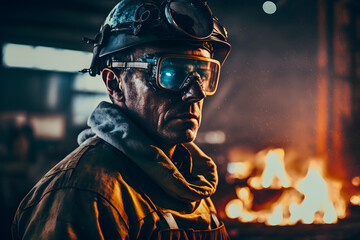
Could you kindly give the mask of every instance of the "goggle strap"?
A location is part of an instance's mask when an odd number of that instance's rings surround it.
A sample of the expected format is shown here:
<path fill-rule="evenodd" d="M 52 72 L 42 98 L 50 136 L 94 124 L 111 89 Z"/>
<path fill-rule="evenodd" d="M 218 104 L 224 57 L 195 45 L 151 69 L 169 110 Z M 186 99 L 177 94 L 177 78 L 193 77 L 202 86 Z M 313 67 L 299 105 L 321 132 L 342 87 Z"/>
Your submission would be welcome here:
<path fill-rule="evenodd" d="M 110 67 L 125 68 L 135 68 L 150 69 L 152 65 L 151 63 L 145 62 L 112 62 L 110 66 Z"/>

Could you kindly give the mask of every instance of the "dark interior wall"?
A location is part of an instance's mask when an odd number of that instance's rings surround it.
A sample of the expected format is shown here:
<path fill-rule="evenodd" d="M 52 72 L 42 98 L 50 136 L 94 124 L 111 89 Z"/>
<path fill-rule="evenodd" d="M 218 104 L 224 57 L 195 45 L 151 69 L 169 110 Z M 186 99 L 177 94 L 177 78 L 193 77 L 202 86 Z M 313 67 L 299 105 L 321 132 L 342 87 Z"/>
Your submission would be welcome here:
<path fill-rule="evenodd" d="M 72 81 L 74 77 L 74 74 L 59 73 L 54 72 L 24 69 L 5 69 L 1 70 L 0 85 L 1 92 L 0 97 L 0 107 L 1 111 L 23 111 L 31 113 L 55 113 L 53 112 L 65 113 L 69 112 L 70 105 L 71 101 Z M 55 88 L 50 92 L 48 90 L 52 88 Z"/>
<path fill-rule="evenodd" d="M 230 144 L 242 144 L 257 148 L 272 146 L 287 147 L 294 147 L 310 153 L 315 150 L 316 97 L 317 79 L 317 1 L 278 1 L 278 11 L 271 15 L 266 14 L 262 9 L 263 1 L 235 1 L 209 1 L 214 11 L 228 31 L 229 40 L 232 45 L 232 50 L 222 70 L 222 74 L 218 92 L 215 96 L 208 98 L 205 107 L 203 128 L 208 129 L 225 129 Z M 207 123 L 206 119 L 217 119 Z"/>
<path fill-rule="evenodd" d="M 205 102 L 203 123 L 200 131 L 223 130 L 227 136 L 227 144 L 245 144 L 258 149 L 269 146 L 294 146 L 311 152 L 314 147 L 315 107 L 316 89 L 317 1 L 306 0 L 302 1 L 294 1 L 282 0 L 276 1 L 278 8 L 274 14 L 270 15 L 265 13 L 262 8 L 263 0 L 248 1 L 222 0 L 210 0 L 208 2 L 214 13 L 228 30 L 229 41 L 232 45 L 232 51 L 223 68 L 218 93 L 214 96 L 207 98 Z M 20 15 L 16 17 L 8 12 L 12 9 L 17 9 L 11 3 L 3 9 L 4 13 L 2 17 L 7 17 L 9 22 L 3 26 L 8 34 L 3 40 L 77 49 L 91 49 L 81 42 L 81 36 L 91 37 L 96 33 L 107 12 L 118 1 L 106 1 L 100 4 L 93 1 L 86 1 L 78 0 L 73 2 L 53 3 L 38 0 L 30 5 L 26 2 L 17 11 Z M 33 89 L 41 87 L 34 80 Z M 20 37 L 27 34 L 29 37 Z"/>

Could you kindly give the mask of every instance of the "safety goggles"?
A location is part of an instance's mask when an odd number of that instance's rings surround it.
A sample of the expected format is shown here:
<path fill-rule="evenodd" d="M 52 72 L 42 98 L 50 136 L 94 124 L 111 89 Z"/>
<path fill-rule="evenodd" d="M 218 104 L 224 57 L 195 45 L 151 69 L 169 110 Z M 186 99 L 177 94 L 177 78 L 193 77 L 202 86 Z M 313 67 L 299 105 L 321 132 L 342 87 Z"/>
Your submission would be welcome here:
<path fill-rule="evenodd" d="M 112 59 L 111 63 L 108 66 L 115 68 L 136 68 L 147 69 L 152 72 L 152 79 L 155 80 L 158 88 L 173 91 L 180 91 L 186 89 L 194 80 L 198 81 L 206 94 L 207 95 L 213 95 L 216 91 L 219 79 L 220 71 L 220 63 L 216 60 L 198 56 L 178 55 L 165 55 L 160 57 L 156 57 L 149 59 L 144 59 L 144 61 L 134 62 L 122 62 Z"/>
<path fill-rule="evenodd" d="M 214 26 L 213 19 L 211 11 L 206 2 L 205 3 L 199 0 L 171 0 L 166 4 L 165 9 L 165 15 L 168 21 L 173 27 L 179 31 L 193 38 L 198 39 L 203 39 L 208 37 L 212 34 Z"/>
<path fill-rule="evenodd" d="M 141 35 L 148 27 L 151 24 L 153 32 L 156 28 L 156 26 L 161 26 L 162 30 L 169 29 L 174 30 L 181 35 L 185 35 L 193 39 L 197 39 L 199 40 L 207 38 L 213 33 L 214 27 L 214 20 L 210 9 L 206 2 L 205 3 L 200 0 L 167 0 L 159 5 L 152 2 L 146 2 L 139 5 L 135 12 L 134 21 L 127 21 L 117 24 L 116 27 L 111 29 L 111 32 L 133 32 L 134 35 Z"/>

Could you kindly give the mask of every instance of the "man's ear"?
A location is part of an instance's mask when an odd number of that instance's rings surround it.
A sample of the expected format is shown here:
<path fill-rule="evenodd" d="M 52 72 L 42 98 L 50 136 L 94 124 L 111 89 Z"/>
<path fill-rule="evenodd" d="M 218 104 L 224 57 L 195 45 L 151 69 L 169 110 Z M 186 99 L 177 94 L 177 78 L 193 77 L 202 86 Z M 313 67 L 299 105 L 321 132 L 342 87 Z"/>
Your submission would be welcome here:
<path fill-rule="evenodd" d="M 123 99 L 123 94 L 122 89 L 121 82 L 118 75 L 111 69 L 109 68 L 104 68 L 102 71 L 102 78 L 106 86 L 109 93 L 112 97 L 114 99 L 118 101 L 122 101 Z"/>

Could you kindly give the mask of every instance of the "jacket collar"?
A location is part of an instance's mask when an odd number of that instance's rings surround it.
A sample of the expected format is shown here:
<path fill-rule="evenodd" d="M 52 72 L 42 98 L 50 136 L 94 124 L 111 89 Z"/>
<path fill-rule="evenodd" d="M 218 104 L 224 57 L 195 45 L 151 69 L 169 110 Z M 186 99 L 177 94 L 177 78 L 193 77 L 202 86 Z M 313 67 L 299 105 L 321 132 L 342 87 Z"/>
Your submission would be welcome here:
<path fill-rule="evenodd" d="M 138 166 L 142 169 L 171 196 L 183 201 L 192 202 L 211 196 L 215 191 L 218 183 L 218 179 L 216 166 L 212 159 L 206 155 L 193 143 L 187 143 L 180 146 L 188 151 L 190 164 L 188 170 L 189 175 L 185 174 L 187 171 L 180 171 L 161 149 L 140 129 L 115 105 L 107 102 L 101 102 L 93 112 L 88 120 L 88 126 L 92 129 L 83 131 L 77 139 L 80 143 L 95 134 L 125 154 Z M 177 150 L 181 156 L 182 149 Z"/>

